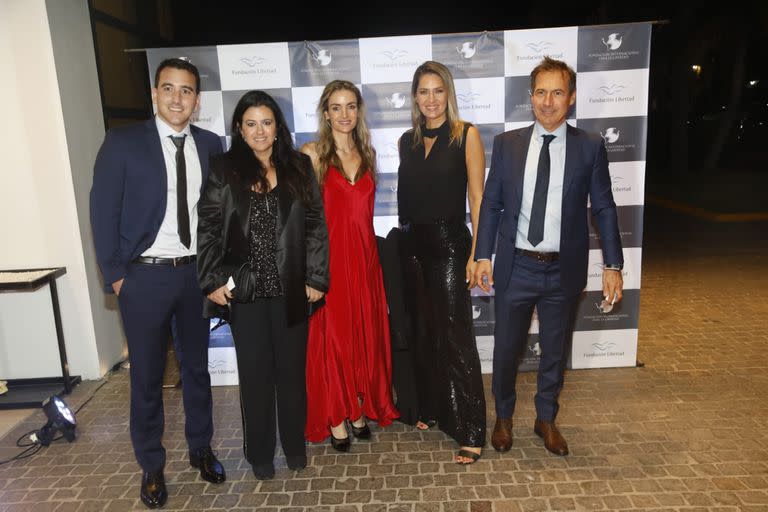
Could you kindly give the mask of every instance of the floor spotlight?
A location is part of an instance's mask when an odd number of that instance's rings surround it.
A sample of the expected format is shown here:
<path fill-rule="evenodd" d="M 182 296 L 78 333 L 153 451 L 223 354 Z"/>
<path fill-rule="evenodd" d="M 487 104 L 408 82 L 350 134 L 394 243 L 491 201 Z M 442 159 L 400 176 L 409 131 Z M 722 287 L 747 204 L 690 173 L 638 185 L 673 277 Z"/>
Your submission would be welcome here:
<path fill-rule="evenodd" d="M 48 446 L 54 439 L 56 433 L 60 432 L 65 439 L 70 442 L 74 441 L 76 424 L 75 415 L 63 400 L 58 396 L 54 395 L 47 399 L 43 404 L 43 409 L 49 421 L 43 426 L 37 434 L 38 439 L 41 445 Z"/>

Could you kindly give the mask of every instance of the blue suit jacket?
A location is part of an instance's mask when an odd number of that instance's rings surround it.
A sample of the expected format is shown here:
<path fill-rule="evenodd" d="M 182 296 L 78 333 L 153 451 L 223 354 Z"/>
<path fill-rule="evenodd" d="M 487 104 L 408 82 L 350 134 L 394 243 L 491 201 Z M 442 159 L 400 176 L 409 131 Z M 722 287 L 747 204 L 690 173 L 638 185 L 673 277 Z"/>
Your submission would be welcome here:
<path fill-rule="evenodd" d="M 90 196 L 91 221 L 97 258 L 103 277 L 106 291 L 112 292 L 111 284 L 124 277 L 129 263 L 151 246 L 156 237 L 165 214 L 168 190 L 166 168 L 156 122 L 154 118 L 142 123 L 109 130 L 98 153 L 94 167 L 94 178 Z M 201 191 L 207 181 L 210 157 L 222 151 L 220 138 L 212 132 L 191 125 L 190 129 L 196 145 L 202 172 Z"/>
<path fill-rule="evenodd" d="M 591 212 L 597 224 L 605 263 L 624 264 L 615 205 L 612 194 L 606 149 L 601 137 L 567 125 L 560 242 L 561 286 L 566 293 L 577 294 L 586 286 L 589 245 L 589 231 L 587 209 L 588 197 L 591 204 Z M 528 149 L 533 130 L 532 126 L 508 132 L 495 136 L 490 169 L 481 206 L 475 259 L 491 258 L 495 240 L 498 232 L 498 241 L 494 272 L 495 287 L 502 291 L 506 289 L 515 260 L 515 247 L 518 219 L 522 201 L 524 172 Z"/>

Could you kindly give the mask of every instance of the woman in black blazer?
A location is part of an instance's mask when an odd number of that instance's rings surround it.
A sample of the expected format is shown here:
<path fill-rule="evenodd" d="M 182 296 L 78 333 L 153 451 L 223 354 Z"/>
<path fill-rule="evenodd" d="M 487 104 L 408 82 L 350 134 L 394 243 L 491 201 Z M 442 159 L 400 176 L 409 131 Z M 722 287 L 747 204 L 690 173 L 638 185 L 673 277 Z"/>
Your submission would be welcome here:
<path fill-rule="evenodd" d="M 275 396 L 281 443 L 290 469 L 301 469 L 306 466 L 304 432 L 306 412 L 305 368 L 308 306 L 320 300 L 328 288 L 328 235 L 319 191 L 309 158 L 295 150 L 282 112 L 272 97 L 261 91 L 249 91 L 241 98 L 234 111 L 231 128 L 232 146 L 228 152 L 213 159 L 209 178 L 198 207 L 198 274 L 201 287 L 206 296 L 205 313 L 207 317 L 229 315 L 238 363 L 245 455 L 258 479 L 268 479 L 274 476 L 275 426 Z"/>

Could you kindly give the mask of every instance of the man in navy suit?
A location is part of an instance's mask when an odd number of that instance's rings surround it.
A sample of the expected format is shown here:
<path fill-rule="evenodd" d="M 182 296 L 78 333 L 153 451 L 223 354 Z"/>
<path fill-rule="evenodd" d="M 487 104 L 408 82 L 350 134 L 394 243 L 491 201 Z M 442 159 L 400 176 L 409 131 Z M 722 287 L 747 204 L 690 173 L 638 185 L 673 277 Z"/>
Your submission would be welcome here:
<path fill-rule="evenodd" d="M 173 336 L 176 353 L 180 361 L 186 422 L 185 428 L 190 464 L 199 469 L 202 477 L 213 483 L 224 482 L 226 472 L 209 447 L 213 431 L 211 390 L 208 369 L 208 322 L 202 315 L 203 297 L 197 281 L 196 263 L 197 203 L 209 172 L 209 157 L 221 152 L 221 142 L 216 134 L 189 124 L 190 118 L 199 107 L 200 76 L 196 67 L 183 59 L 167 59 L 158 66 L 152 93 L 157 115 L 145 123 L 109 130 L 96 159 L 91 197 L 91 220 L 98 262 L 108 291 L 117 295 L 129 348 L 131 393 L 130 429 L 135 455 L 143 473 L 140 497 L 149 508 L 162 507 L 168 498 L 164 479 L 165 451 L 162 444 L 164 425 L 162 386 L 168 336 Z"/>
<path fill-rule="evenodd" d="M 485 292 L 495 285 L 496 324 L 492 384 L 497 418 L 492 438 L 494 449 L 507 452 L 512 444 L 512 417 L 516 400 L 515 384 L 519 357 L 526 344 L 534 307 L 538 314 L 541 355 L 537 381 L 535 433 L 544 439 L 545 448 L 558 455 L 568 455 L 567 443 L 554 423 L 569 350 L 577 299 L 586 285 L 589 244 L 587 205 L 589 198 L 592 216 L 599 230 L 604 261 L 603 293 L 609 305 L 621 300 L 623 257 L 606 151 L 601 137 L 570 126 L 566 122 L 567 112 L 576 101 L 576 74 L 566 63 L 546 57 L 531 73 L 531 101 L 536 121 L 532 126 L 503 133 L 495 138 L 490 169 L 481 206 L 477 241 L 475 278 Z M 491 257 L 498 234 L 495 270 L 491 274 Z"/>

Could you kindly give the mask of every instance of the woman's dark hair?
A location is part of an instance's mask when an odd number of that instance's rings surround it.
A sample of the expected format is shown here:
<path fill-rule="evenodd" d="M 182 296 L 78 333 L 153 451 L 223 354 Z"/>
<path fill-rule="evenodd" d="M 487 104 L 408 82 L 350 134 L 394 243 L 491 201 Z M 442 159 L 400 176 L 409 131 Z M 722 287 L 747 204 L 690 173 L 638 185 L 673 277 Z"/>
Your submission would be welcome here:
<path fill-rule="evenodd" d="M 240 128 L 244 114 L 250 107 L 266 107 L 272 111 L 276 124 L 276 139 L 273 144 L 270 160 L 276 170 L 279 186 L 287 186 L 292 196 L 307 204 L 309 200 L 310 189 L 308 179 L 314 179 L 313 175 L 305 171 L 303 161 L 307 158 L 296 150 L 282 111 L 274 99 L 264 91 L 253 90 L 244 94 L 235 107 L 231 124 L 231 147 L 229 152 L 236 161 L 236 172 L 245 187 L 249 189 L 255 185 L 257 190 L 262 191 L 270 190 L 266 175 L 266 170 L 241 135 Z"/>

